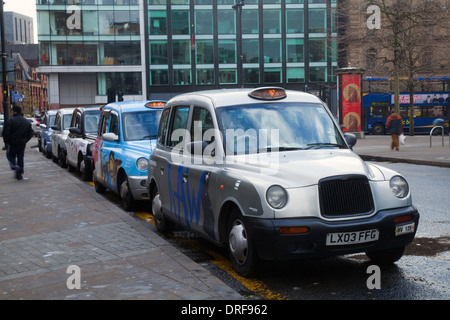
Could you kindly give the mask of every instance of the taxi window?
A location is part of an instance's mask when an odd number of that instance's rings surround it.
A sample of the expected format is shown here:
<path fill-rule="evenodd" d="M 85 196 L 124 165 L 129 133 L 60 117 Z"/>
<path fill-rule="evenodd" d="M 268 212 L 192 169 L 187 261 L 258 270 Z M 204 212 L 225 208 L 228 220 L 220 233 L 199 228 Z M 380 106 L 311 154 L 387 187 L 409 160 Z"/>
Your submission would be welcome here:
<path fill-rule="evenodd" d="M 119 136 L 119 124 L 117 115 L 112 113 L 110 116 L 110 121 L 109 128 L 108 132 L 110 132 L 114 133 Z"/>
<path fill-rule="evenodd" d="M 213 129 L 213 123 L 211 115 L 209 111 L 205 109 L 198 107 L 194 107 L 192 120 L 190 134 L 191 132 L 191 141 L 202 141 L 205 136 L 205 132 L 210 129 Z"/>
<path fill-rule="evenodd" d="M 158 142 L 160 145 L 164 145 L 165 144 L 166 132 L 168 121 L 170 110 L 170 108 L 166 108 L 163 112 L 161 118 L 158 131 Z"/>
<path fill-rule="evenodd" d="M 63 129 L 67 129 L 71 126 L 70 125 L 72 118 L 72 114 L 66 114 L 64 115 L 63 116 L 63 125 L 62 129 L 65 130 Z"/>
<path fill-rule="evenodd" d="M 172 147 L 178 146 L 177 145 L 184 140 L 183 139 L 185 132 L 187 128 L 187 123 L 189 112 L 189 107 L 185 106 L 181 106 L 177 107 L 174 107 L 173 111 L 173 115 L 171 119 L 171 126 L 168 145 Z"/>
<path fill-rule="evenodd" d="M 69 126 L 73 127 L 80 128 L 81 118 L 80 112 L 79 114 L 78 111 L 75 115 L 75 117 L 72 117 L 71 125 Z"/>

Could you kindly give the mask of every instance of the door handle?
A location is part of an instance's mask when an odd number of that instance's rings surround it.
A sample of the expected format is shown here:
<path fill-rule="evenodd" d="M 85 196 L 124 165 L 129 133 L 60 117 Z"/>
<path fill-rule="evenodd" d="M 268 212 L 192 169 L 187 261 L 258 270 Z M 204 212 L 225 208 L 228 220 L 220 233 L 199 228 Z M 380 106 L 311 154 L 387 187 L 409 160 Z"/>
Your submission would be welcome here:
<path fill-rule="evenodd" d="M 188 179 L 188 175 L 189 174 L 186 173 L 182 174 L 182 179 L 183 183 L 186 183 Z"/>
<path fill-rule="evenodd" d="M 165 174 L 164 173 L 165 168 L 162 166 L 160 168 L 161 175 Z"/>

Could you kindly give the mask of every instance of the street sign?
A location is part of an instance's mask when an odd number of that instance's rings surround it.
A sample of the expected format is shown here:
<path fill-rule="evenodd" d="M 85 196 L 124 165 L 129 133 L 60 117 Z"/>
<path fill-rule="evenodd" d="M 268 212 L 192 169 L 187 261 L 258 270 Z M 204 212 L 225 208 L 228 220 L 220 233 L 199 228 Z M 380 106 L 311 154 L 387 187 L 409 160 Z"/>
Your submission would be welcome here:
<path fill-rule="evenodd" d="M 24 95 L 21 95 L 17 92 L 19 91 L 13 91 L 11 97 L 11 101 L 14 102 L 22 102 L 24 97 Z"/>

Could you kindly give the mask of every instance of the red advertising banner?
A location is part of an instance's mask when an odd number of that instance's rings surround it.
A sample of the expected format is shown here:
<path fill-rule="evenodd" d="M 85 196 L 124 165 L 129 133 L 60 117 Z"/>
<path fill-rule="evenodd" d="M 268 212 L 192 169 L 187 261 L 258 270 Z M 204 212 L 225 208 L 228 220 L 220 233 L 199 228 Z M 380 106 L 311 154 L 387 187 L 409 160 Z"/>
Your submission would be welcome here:
<path fill-rule="evenodd" d="M 344 127 L 345 125 L 344 131 L 361 131 L 361 74 L 342 74 L 342 116 Z"/>

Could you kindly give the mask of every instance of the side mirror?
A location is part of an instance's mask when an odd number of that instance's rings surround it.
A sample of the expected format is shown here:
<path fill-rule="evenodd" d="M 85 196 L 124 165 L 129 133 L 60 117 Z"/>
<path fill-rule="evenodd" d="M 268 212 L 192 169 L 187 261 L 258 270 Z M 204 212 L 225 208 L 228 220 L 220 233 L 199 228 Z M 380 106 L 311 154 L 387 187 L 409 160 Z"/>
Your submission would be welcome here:
<path fill-rule="evenodd" d="M 69 132 L 77 135 L 81 135 L 82 134 L 80 129 L 75 127 L 70 127 L 69 130 Z"/>
<path fill-rule="evenodd" d="M 357 139 L 355 135 L 350 133 L 346 133 L 345 132 L 344 137 L 347 143 L 350 147 L 352 149 L 355 144 L 356 146 Z"/>
<path fill-rule="evenodd" d="M 111 132 L 107 133 L 105 133 L 102 135 L 102 139 L 106 141 L 111 142 L 118 141 L 119 139 L 118 135 L 115 134 Z"/>
<path fill-rule="evenodd" d="M 51 128 L 53 130 L 57 131 L 61 131 L 60 127 L 56 125 L 52 125 Z"/>
<path fill-rule="evenodd" d="M 47 128 L 46 124 L 40 124 L 40 127 L 43 129 Z"/>

